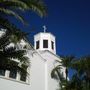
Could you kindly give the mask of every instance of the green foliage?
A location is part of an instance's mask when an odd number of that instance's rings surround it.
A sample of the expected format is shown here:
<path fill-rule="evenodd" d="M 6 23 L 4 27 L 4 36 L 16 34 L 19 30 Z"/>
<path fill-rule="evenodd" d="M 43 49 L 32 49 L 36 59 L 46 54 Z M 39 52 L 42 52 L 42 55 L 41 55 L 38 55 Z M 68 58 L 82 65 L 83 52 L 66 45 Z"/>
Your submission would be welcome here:
<path fill-rule="evenodd" d="M 26 52 L 25 50 L 17 50 L 16 47 L 6 47 L 10 44 L 10 40 L 11 41 L 9 36 L 7 32 L 1 37 L 0 38 L 0 69 L 5 69 L 12 70 L 10 69 L 14 70 L 17 69 L 15 70 L 21 71 L 21 70 L 25 72 L 25 71 L 22 65 L 27 66 L 29 66 L 29 62 L 28 57 L 25 56 Z M 19 62 L 21 64 L 19 67 Z"/>
<path fill-rule="evenodd" d="M 14 25 L 16 24 L 11 23 L 8 17 L 7 18 L 8 14 L 10 17 L 16 17 L 14 18 L 18 19 L 25 25 L 27 24 L 25 20 L 22 12 L 31 11 L 33 11 L 40 15 L 42 17 L 46 15 L 46 8 L 44 3 L 40 0 L 0 0 L 0 27 L 5 28 L 3 29 L 7 29 L 6 30 L 4 35 L 0 37 L 0 69 L 16 70 L 26 75 L 27 73 L 27 67 L 28 67 L 30 62 L 29 62 L 27 57 L 25 56 L 26 52 L 25 50 L 17 50 L 16 45 L 15 47 L 11 47 L 7 48 L 8 45 L 13 42 L 15 45 L 22 39 L 26 39 L 26 35 L 28 35 L 24 32 L 23 32 Z M 17 60 L 17 61 L 14 60 L 18 59 Z"/>
<path fill-rule="evenodd" d="M 24 24 L 25 21 L 23 17 L 22 18 L 22 14 L 21 16 L 17 11 L 19 10 L 21 12 L 27 11 L 28 9 L 28 11 L 31 10 L 35 12 L 41 16 L 42 17 L 46 15 L 46 8 L 44 3 L 40 0 L 0 0 L 0 14 L 1 12 L 0 16 L 2 16 L 2 14 L 5 15 L 10 15 L 15 17 L 22 21 Z"/>
<path fill-rule="evenodd" d="M 61 63 L 62 65 L 62 66 L 66 67 L 67 70 L 71 69 L 70 68 L 75 71 L 73 74 L 72 78 L 69 79 L 71 80 L 67 80 L 68 79 L 66 78 L 66 80 L 64 78 L 63 80 L 60 78 L 58 78 L 59 82 L 60 89 L 58 90 L 90 90 L 90 56 L 89 55 L 84 57 L 78 58 L 72 57 L 68 56 L 70 57 L 67 56 L 63 57 L 62 60 L 59 65 L 55 67 L 52 72 L 53 72 L 57 71 L 59 69 L 59 74 L 60 72 L 61 67 L 60 69 Z M 59 77 L 59 76 L 62 77 L 61 75 L 57 74 L 58 76 Z M 54 74 L 52 78 L 55 78 Z M 67 74 L 68 75 L 67 73 L 66 75 L 67 78 L 68 77 Z M 57 69 L 58 66 L 60 67 L 58 68 Z M 51 72 L 51 77 L 52 75 L 52 74 Z"/>

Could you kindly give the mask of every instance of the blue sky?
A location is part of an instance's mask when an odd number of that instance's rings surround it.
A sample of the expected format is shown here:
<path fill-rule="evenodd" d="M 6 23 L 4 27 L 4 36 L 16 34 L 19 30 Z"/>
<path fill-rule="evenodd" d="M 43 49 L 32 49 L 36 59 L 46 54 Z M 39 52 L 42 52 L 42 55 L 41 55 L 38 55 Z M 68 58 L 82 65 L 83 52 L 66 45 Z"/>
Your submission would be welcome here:
<path fill-rule="evenodd" d="M 33 41 L 33 35 L 39 32 L 42 32 L 43 30 L 42 26 L 45 25 L 47 26 L 47 32 L 51 32 L 52 33 L 56 36 L 57 48 L 57 54 L 60 55 L 72 55 L 70 54 L 77 56 L 81 56 L 90 54 L 90 0 L 44 0 L 46 4 L 48 10 L 48 14 L 47 17 L 41 18 L 33 12 L 29 13 L 30 15 L 25 14 L 26 19 L 30 25 L 26 27 L 25 27 L 20 24 L 17 25 L 20 27 L 24 30 L 28 32 L 30 31 L 31 33 L 29 36 L 30 40 Z M 31 31 L 32 29 L 35 31 Z"/>
<path fill-rule="evenodd" d="M 46 2 L 48 6 L 49 13 L 47 14 L 49 15 L 48 18 L 47 23 L 46 23 L 48 27 L 48 31 L 52 32 L 57 38 L 57 53 L 60 54 L 66 55 L 73 54 L 77 56 L 80 56 L 90 54 L 90 0 L 56 0 L 56 3 L 54 0 L 50 1 L 52 0 L 46 0 Z"/>

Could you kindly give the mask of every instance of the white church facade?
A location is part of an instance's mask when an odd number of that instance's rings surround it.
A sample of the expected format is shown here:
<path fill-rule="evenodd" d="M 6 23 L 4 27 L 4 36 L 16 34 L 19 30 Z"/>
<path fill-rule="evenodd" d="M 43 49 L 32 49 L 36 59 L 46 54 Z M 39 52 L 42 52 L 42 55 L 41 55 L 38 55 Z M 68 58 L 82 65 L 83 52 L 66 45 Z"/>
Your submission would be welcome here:
<path fill-rule="evenodd" d="M 20 75 L 17 73 L 15 78 L 11 78 L 9 74 L 10 74 L 10 71 L 6 70 L 4 74 L 0 74 L 0 90 L 56 90 L 58 86 L 58 81 L 55 80 L 51 78 L 51 72 L 54 67 L 58 64 L 56 61 L 57 60 L 61 61 L 60 60 L 60 58 L 57 54 L 56 56 L 56 45 L 55 36 L 53 34 L 43 31 L 45 32 L 41 32 L 35 35 L 34 36 L 34 48 L 29 45 L 31 47 L 27 49 L 27 56 L 29 57 L 30 61 L 30 67 L 28 67 L 28 71 L 30 75 L 27 77 L 25 81 L 21 80 L 20 79 Z M 65 69 L 63 66 L 61 71 L 64 77 L 65 77 Z"/>

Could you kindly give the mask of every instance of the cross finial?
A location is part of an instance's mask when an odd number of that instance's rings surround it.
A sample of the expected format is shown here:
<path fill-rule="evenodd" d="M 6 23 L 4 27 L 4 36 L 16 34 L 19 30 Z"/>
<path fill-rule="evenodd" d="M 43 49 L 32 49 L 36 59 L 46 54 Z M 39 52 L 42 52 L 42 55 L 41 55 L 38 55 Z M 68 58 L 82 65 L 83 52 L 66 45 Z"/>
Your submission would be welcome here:
<path fill-rule="evenodd" d="M 45 25 L 43 26 L 44 32 L 45 33 L 47 28 L 46 27 Z"/>

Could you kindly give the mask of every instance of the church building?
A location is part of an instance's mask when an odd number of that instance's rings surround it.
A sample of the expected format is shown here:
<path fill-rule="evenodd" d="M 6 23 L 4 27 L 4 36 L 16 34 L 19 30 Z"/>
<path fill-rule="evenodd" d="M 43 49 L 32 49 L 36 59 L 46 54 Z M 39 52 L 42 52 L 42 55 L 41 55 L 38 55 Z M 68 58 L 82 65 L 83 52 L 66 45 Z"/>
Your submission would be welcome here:
<path fill-rule="evenodd" d="M 58 62 L 55 61 L 60 60 L 58 61 L 62 60 L 60 58 L 56 53 L 56 39 L 55 37 L 52 33 L 46 32 L 46 28 L 44 25 L 43 29 L 44 27 L 44 32 L 40 32 L 35 35 L 34 36 L 34 46 L 33 46 L 29 44 L 29 46 L 27 50 L 27 56 L 29 57 L 30 61 L 30 67 L 27 68 L 29 69 L 27 69 L 29 73 L 28 78 L 27 76 L 26 80 L 20 80 L 20 76 L 17 72 L 16 77 L 10 77 L 10 71 L 6 70 L 4 74 L 0 74 L 0 90 L 56 90 L 58 87 L 58 81 L 52 78 L 51 77 L 51 71 L 52 71 L 54 67 L 58 65 Z M 65 69 L 66 68 L 62 67 L 61 72 L 64 77 L 65 77 Z M 22 47 L 24 44 L 23 40 L 20 44 Z"/>

